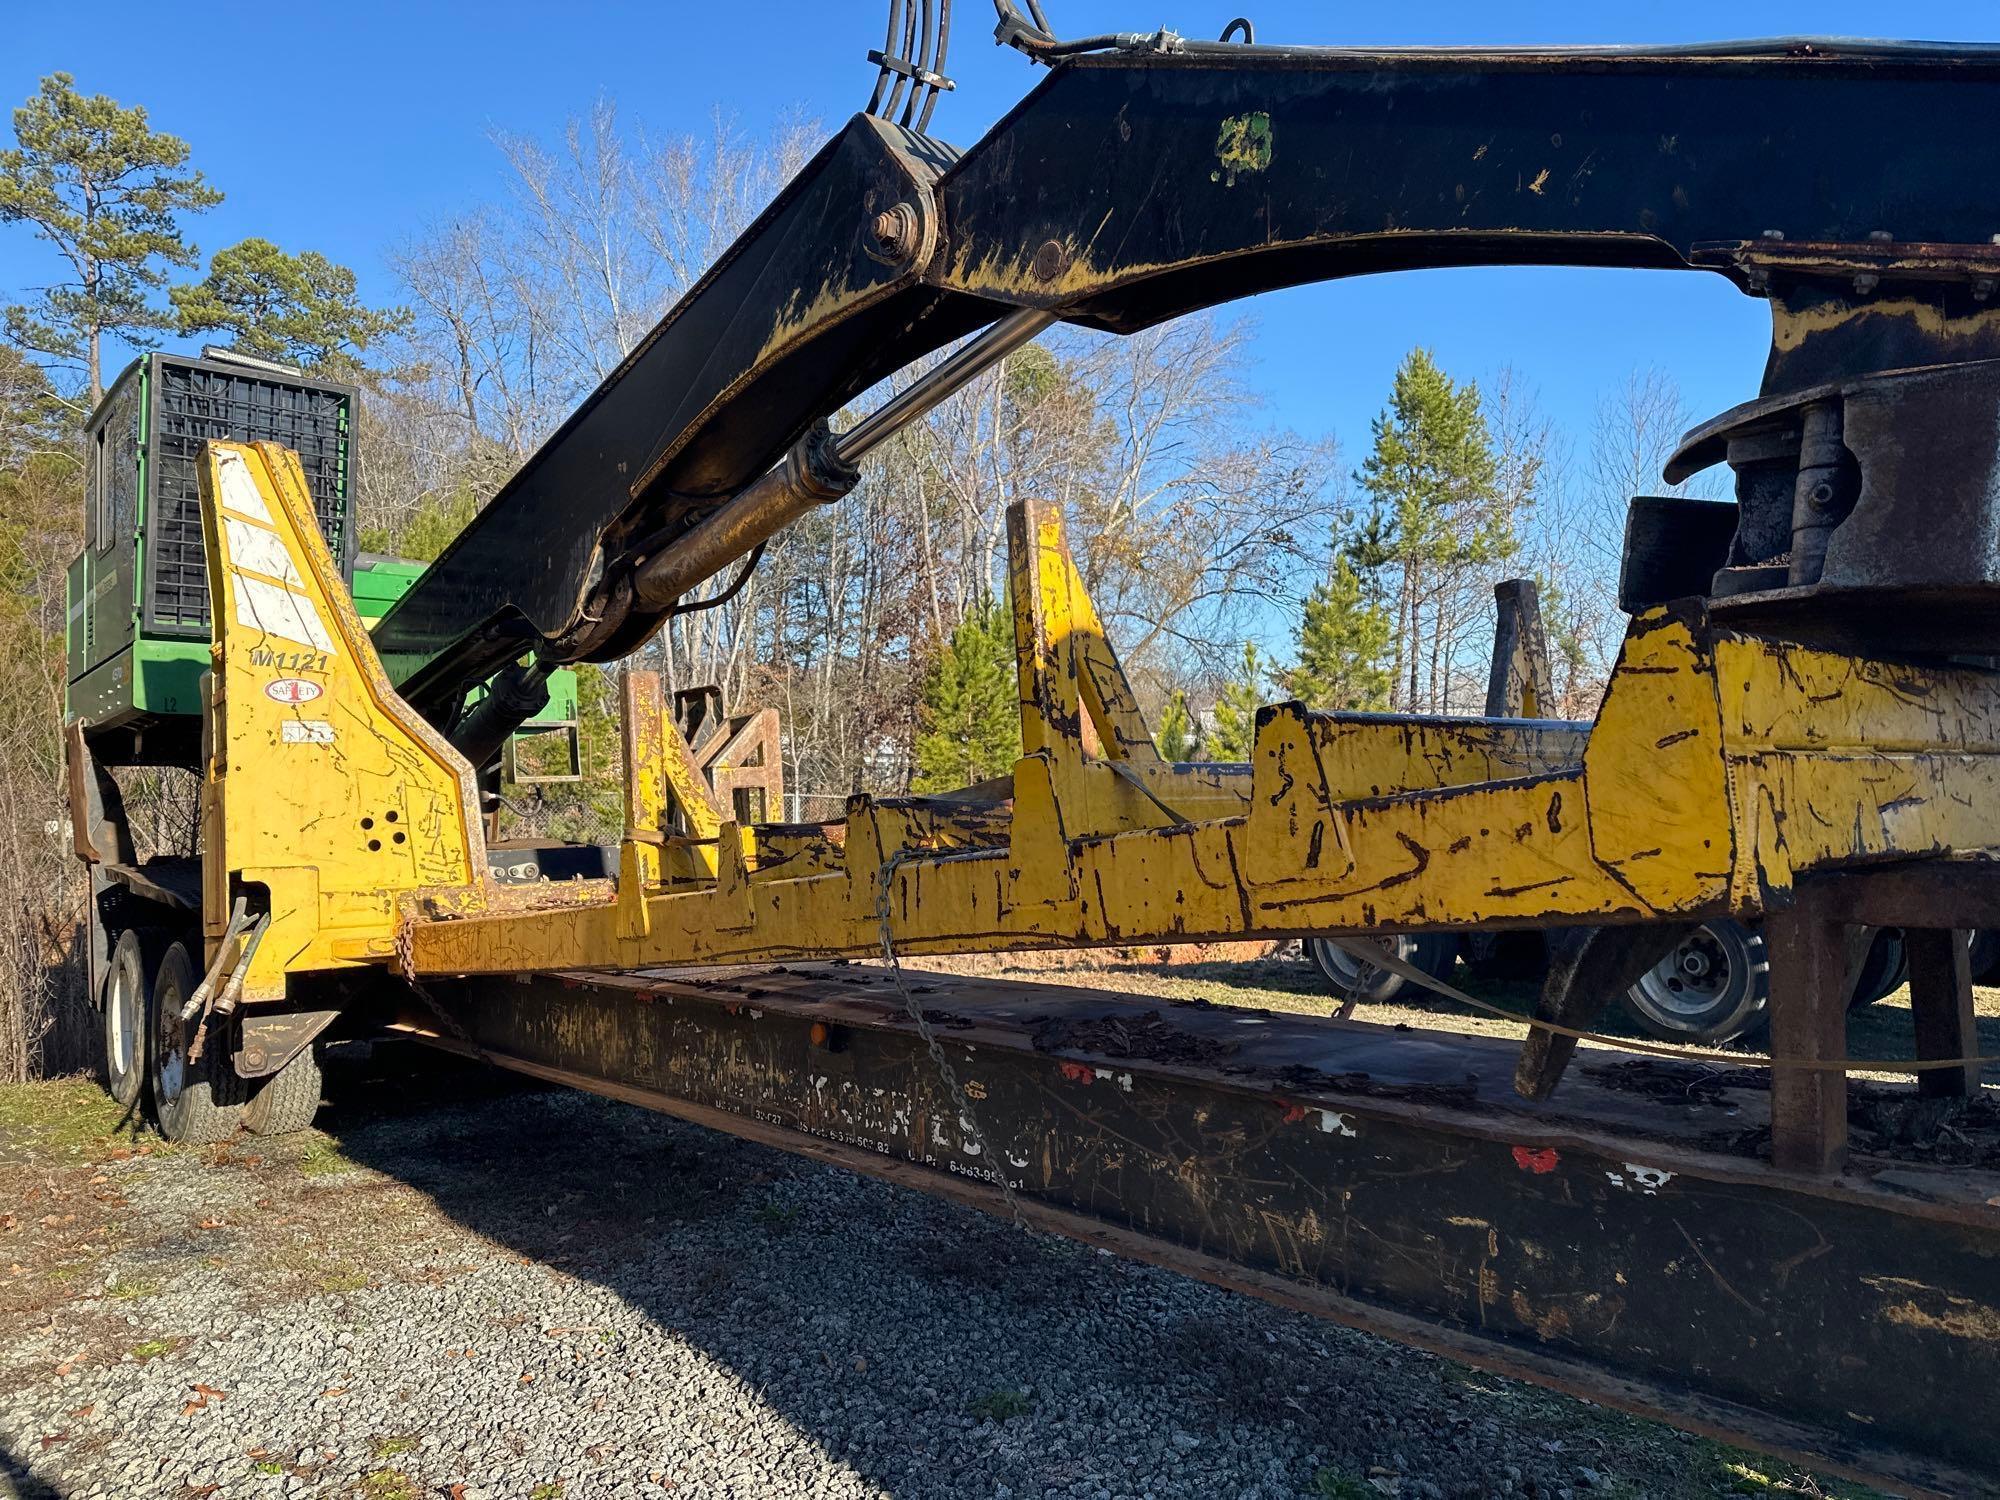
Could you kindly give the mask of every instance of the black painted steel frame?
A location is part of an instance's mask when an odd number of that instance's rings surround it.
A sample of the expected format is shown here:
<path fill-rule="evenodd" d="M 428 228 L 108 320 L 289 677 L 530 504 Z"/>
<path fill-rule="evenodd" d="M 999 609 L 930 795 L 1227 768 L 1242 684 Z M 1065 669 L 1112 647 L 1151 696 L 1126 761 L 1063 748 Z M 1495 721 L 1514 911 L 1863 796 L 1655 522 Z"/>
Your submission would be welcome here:
<path fill-rule="evenodd" d="M 1770 398 L 1883 370 L 2000 355 L 2000 326 L 1982 300 L 2000 269 L 1989 187 L 2000 175 L 2000 135 L 1939 125 L 2000 115 L 2000 50 L 1818 41 L 1670 49 L 1368 51 L 1256 47 L 1103 54 L 1067 60 L 965 153 L 875 117 L 855 117 L 807 166 L 397 603 L 376 632 L 392 681 L 433 722 L 454 712 L 461 692 L 540 638 L 561 638 L 582 616 L 590 578 L 662 545 L 772 466 L 811 425 L 892 372 L 1021 306 L 1052 309 L 1067 321 L 1121 332 L 1281 286 L 1389 270 L 1475 264 L 1558 264 L 1707 269 L 1772 299 L 1785 335 L 1774 340 L 1761 394 Z M 655 611 L 589 646 L 590 659 L 616 659 L 652 631 Z M 889 253 L 872 226 L 892 208 L 908 218 Z"/>
<path fill-rule="evenodd" d="M 1740 1152 L 1768 1121 L 1765 1091 L 1693 1089 L 1682 1106 L 1618 1080 L 1632 1062 L 1593 1052 L 1553 1106 L 1528 1107 L 1507 1090 L 1512 1044 L 1222 1008 L 1150 1005 L 1127 995 L 924 976 L 912 975 L 1016 1190 L 1042 1225 L 1495 1369 L 1856 1474 L 1953 1494 L 2000 1477 L 2000 1433 L 1989 1418 L 2000 1365 L 2000 1176 L 1885 1162 L 1854 1162 L 1840 1177 L 1783 1172 Z M 999 1199 L 884 971 L 832 966 L 725 978 L 543 977 L 431 987 L 490 1060 L 996 1209 Z M 409 1004 L 402 1024 L 450 1047 L 427 1008 Z"/>

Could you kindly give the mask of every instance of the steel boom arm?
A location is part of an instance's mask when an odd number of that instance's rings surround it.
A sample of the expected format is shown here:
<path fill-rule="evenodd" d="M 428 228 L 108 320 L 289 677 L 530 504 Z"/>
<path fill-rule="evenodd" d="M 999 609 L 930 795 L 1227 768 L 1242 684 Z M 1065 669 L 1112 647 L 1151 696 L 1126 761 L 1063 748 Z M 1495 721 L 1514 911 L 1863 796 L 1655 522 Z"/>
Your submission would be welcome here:
<path fill-rule="evenodd" d="M 656 627 L 662 609 L 619 596 L 620 580 L 772 468 L 819 421 L 892 372 L 1017 308 L 1044 308 L 1073 323 L 1122 332 L 1283 285 L 1410 267 L 1528 263 L 1710 269 L 1774 300 L 1775 332 L 1762 394 L 1776 397 L 1872 371 L 2000 354 L 2000 321 L 1986 299 L 1999 266 L 1990 185 L 2000 179 L 2000 135 L 1940 132 L 1940 121 L 2000 118 L 2000 51 L 1795 42 L 1662 51 L 1362 51 L 1252 47 L 1117 51 L 1068 59 L 965 154 L 866 115 L 850 121 L 530 461 L 383 621 L 376 639 L 398 689 L 436 723 L 451 720 L 467 687 L 526 649 L 609 660 Z"/>

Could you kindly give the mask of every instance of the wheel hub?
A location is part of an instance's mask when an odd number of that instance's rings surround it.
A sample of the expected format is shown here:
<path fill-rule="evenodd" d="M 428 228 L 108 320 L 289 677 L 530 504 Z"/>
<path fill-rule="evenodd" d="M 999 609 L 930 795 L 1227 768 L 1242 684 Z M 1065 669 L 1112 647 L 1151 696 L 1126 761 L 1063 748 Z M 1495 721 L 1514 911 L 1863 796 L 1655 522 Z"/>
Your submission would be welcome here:
<path fill-rule="evenodd" d="M 121 1076 L 131 1071 L 138 1052 L 142 1026 L 139 1013 L 142 1008 L 131 971 L 122 963 L 112 973 L 107 1003 L 112 1013 L 112 1023 L 109 1032 L 112 1043 L 111 1070 Z"/>
<path fill-rule="evenodd" d="M 1730 988 L 1732 975 L 1729 959 L 1705 927 L 1690 935 L 1679 947 L 1640 981 L 1648 999 L 1660 1009 L 1687 1018 L 1697 1018 L 1713 1006 Z"/>

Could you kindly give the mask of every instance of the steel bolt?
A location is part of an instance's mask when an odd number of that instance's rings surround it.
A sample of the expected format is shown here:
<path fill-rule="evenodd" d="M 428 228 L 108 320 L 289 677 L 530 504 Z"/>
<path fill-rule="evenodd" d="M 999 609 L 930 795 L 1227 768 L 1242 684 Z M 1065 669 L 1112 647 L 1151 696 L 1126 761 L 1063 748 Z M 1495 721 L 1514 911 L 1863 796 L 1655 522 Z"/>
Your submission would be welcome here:
<path fill-rule="evenodd" d="M 913 205 L 903 202 L 876 215 L 870 226 L 871 243 L 869 251 L 879 259 L 894 264 L 907 261 L 915 255 L 918 247 L 919 220 Z"/>

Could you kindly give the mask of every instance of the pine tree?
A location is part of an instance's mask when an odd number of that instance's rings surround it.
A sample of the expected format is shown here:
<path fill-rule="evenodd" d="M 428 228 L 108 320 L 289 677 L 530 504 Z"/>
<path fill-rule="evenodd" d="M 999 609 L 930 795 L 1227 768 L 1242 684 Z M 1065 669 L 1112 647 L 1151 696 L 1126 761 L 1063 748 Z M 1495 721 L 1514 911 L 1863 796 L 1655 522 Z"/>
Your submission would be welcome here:
<path fill-rule="evenodd" d="M 1177 689 L 1171 695 L 1162 713 L 1160 727 L 1154 736 L 1155 746 L 1161 757 L 1168 762 L 1191 762 L 1199 752 L 1199 740 L 1188 706 L 1185 692 Z"/>
<path fill-rule="evenodd" d="M 1445 594 L 1454 574 L 1469 565 L 1502 560 L 1519 550 L 1512 517 L 1500 495 L 1498 464 L 1476 383 L 1455 384 L 1423 348 L 1408 353 L 1396 373 L 1390 403 L 1372 425 L 1374 446 L 1357 477 L 1373 503 L 1370 515 L 1348 552 L 1362 573 L 1378 578 L 1392 601 L 1393 663 L 1392 700 L 1398 707 L 1441 706 L 1449 685 L 1449 630 Z"/>
<path fill-rule="evenodd" d="M 44 288 L 37 302 L 6 309 L 7 333 L 14 342 L 43 356 L 84 363 L 92 406 L 102 395 L 101 343 L 107 333 L 143 347 L 174 323 L 170 314 L 152 304 L 149 294 L 167 280 L 160 263 L 196 265 L 198 252 L 183 239 L 177 218 L 215 206 L 223 196 L 186 165 L 191 149 L 179 138 L 150 129 L 143 108 L 126 109 L 104 95 L 80 96 L 69 73 L 45 76 L 36 95 L 13 113 L 17 148 L 0 152 L 0 222 L 27 222 L 69 262 L 72 278 Z"/>
<path fill-rule="evenodd" d="M 1283 675 L 1288 693 L 1313 708 L 1324 710 L 1378 710 L 1388 706 L 1391 678 L 1386 662 L 1391 640 L 1391 624 L 1383 606 L 1367 597 L 1361 579 L 1346 558 L 1339 557 L 1329 575 L 1308 595 L 1297 634 L 1298 665 Z"/>
<path fill-rule="evenodd" d="M 1248 761 L 1254 741 L 1256 713 L 1262 702 L 1264 682 L 1270 674 L 1253 643 L 1245 641 L 1240 676 L 1224 685 L 1214 708 L 1214 728 L 1207 742 L 1211 758 L 1221 761 Z"/>
<path fill-rule="evenodd" d="M 317 368 L 349 363 L 375 340 L 404 328 L 410 316 L 403 310 L 377 311 L 364 306 L 357 295 L 355 273 L 310 250 L 291 256 L 268 240 L 253 237 L 215 253 L 203 281 L 170 289 L 169 295 L 183 335 L 219 331 L 229 334 L 235 348 L 247 354 Z"/>
<path fill-rule="evenodd" d="M 1005 607 L 991 603 L 969 613 L 934 660 L 924 678 L 915 750 L 916 772 L 911 785 L 919 792 L 947 792 L 1007 773 L 1022 753 L 1012 621 Z"/>

